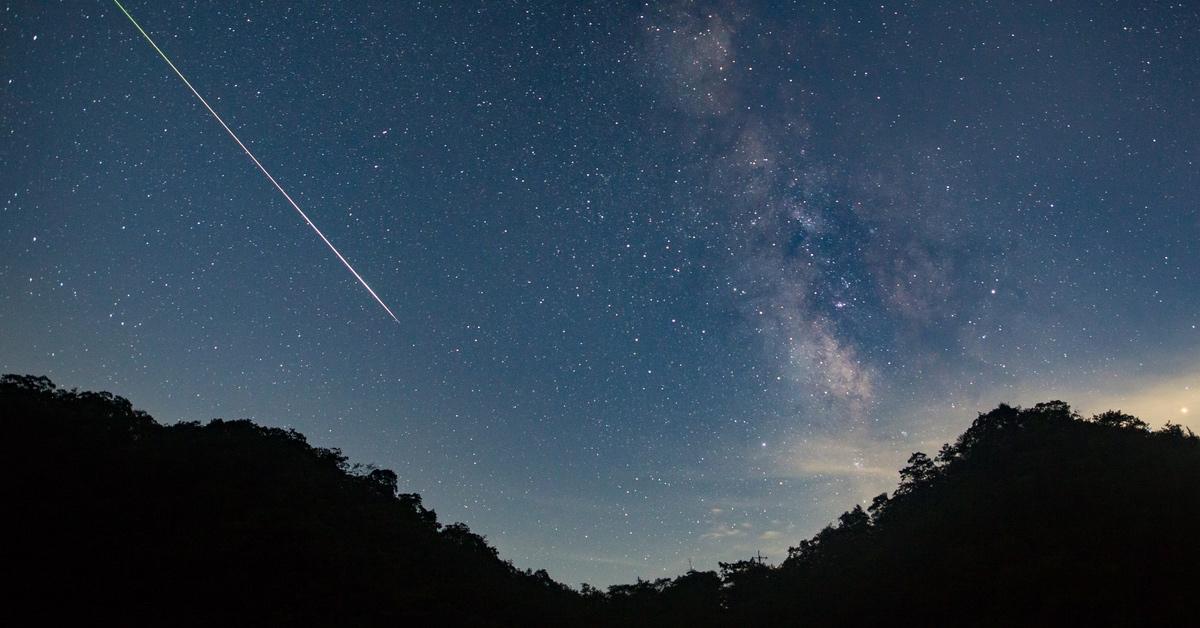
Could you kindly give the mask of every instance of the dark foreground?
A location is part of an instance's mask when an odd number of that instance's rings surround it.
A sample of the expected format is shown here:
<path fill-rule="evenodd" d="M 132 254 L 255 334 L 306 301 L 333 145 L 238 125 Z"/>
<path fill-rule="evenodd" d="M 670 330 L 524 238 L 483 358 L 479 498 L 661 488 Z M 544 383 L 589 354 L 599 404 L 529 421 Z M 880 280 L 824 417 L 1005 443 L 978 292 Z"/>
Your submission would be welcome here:
<path fill-rule="evenodd" d="M 352 465 L 336 450 L 312 448 L 299 433 L 237 421 L 163 425 L 111 394 L 59 390 L 46 378 L 9 375 L 0 380 L 0 492 L 9 526 L 4 540 L 5 616 L 16 625 L 94 624 L 199 626 L 222 625 L 782 625 L 815 626 L 906 625 L 1006 626 L 1019 625 L 1194 625 L 1200 621 L 1200 537 L 1200 439 L 1178 425 L 1152 432 L 1136 417 L 1113 412 L 1083 420 L 1060 401 L 1023 409 L 1003 406 L 980 416 L 960 438 L 933 458 L 915 453 L 894 492 L 843 514 L 836 523 L 794 547 L 778 567 L 751 560 L 721 565 L 721 572 L 690 572 L 676 578 L 576 592 L 540 572 L 518 570 L 463 524 L 441 525 L 415 494 L 400 493 L 395 473 Z"/>

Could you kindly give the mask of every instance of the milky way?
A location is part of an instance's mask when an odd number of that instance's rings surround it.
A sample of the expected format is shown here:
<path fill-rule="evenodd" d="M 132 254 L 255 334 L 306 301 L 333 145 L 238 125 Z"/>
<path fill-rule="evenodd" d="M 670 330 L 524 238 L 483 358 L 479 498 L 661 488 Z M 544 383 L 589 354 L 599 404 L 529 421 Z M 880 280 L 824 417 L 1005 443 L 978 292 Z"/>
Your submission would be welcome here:
<path fill-rule="evenodd" d="M 351 275 L 330 271 L 327 251 L 292 214 L 135 35 L 120 11 L 102 3 L 36 3 L 6 7 L 0 25 L 0 239 L 0 370 L 48 375 L 64 386 L 113 390 L 164 421 L 243 417 L 298 429 L 317 445 L 341 447 L 352 460 L 391 468 L 446 521 L 463 520 L 521 567 L 544 568 L 566 583 L 610 584 L 707 568 L 760 551 L 772 561 L 848 508 L 890 488 L 911 451 L 934 451 L 989 406 L 1063 398 L 1087 412 L 1113 407 L 1197 427 L 1200 195 L 1196 150 L 1200 143 L 1200 14 L 1189 3 L 800 3 L 570 3 L 161 4 L 124 2 L 202 91 L 333 242 L 353 242 L 353 257 L 401 312 L 402 326 L 383 316 Z"/>

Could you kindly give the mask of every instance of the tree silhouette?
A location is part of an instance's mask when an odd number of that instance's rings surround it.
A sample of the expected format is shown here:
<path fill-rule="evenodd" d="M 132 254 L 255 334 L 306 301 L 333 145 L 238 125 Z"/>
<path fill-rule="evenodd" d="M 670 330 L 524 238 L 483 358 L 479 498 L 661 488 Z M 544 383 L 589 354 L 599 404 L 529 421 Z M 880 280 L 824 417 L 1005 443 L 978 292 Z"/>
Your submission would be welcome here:
<path fill-rule="evenodd" d="M 7 446 L 0 462 L 4 502 L 16 525 L 6 537 L 4 558 L 8 573 L 22 575 L 5 613 L 11 620 L 23 615 L 40 624 L 111 622 L 122 625 L 360 625 L 439 622 L 455 625 L 559 625 L 581 613 L 583 600 L 541 572 L 524 572 L 499 559 L 494 548 L 462 524 L 440 525 L 416 494 L 398 492 L 401 481 L 393 471 L 376 469 L 357 475 L 339 450 L 310 447 L 300 433 L 233 420 L 161 426 L 126 400 L 110 394 L 59 390 L 47 378 L 9 375 L 0 379 L 0 425 Z"/>
<path fill-rule="evenodd" d="M 1092 421 L 1098 424 L 1111 427 L 1145 430 L 1149 428 L 1148 424 L 1140 419 L 1131 415 L 1115 410 L 1110 410 L 1093 416 Z"/>
<path fill-rule="evenodd" d="M 0 459 L 0 496 L 10 525 L 4 543 L 5 568 L 12 577 L 5 614 L 13 625 L 105 622 L 123 625 L 337 625 L 808 626 L 906 625 L 922 622 L 968 626 L 1053 625 L 1189 625 L 1195 623 L 1194 594 L 1200 584 L 1200 437 L 1176 423 L 1153 432 L 1143 420 L 1113 409 L 1085 420 L 1060 400 L 1023 408 L 1002 405 L 979 416 L 964 433 L 933 456 L 912 454 L 893 494 L 878 494 L 866 509 L 856 505 L 812 537 L 798 542 L 777 566 L 757 557 L 719 564 L 720 572 L 690 570 L 679 577 L 572 591 L 541 570 L 518 570 L 464 524 L 443 525 L 393 471 L 352 465 L 339 450 L 314 448 L 297 432 L 220 419 L 163 426 L 114 394 L 59 389 L 46 377 L 7 375 L 0 378 L 0 423 L 5 450 Z"/>

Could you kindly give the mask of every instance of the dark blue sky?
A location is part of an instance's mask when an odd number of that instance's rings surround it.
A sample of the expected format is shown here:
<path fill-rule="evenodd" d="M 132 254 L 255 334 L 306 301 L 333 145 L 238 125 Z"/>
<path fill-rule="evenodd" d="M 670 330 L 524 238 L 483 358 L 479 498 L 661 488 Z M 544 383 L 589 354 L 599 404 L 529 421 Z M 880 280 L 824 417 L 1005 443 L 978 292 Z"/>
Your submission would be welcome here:
<path fill-rule="evenodd" d="M 1064 398 L 1087 412 L 1118 404 L 1151 420 L 1189 423 L 1187 404 L 1199 406 L 1200 212 L 1200 10 L 1192 3 L 1108 2 L 523 4 L 130 2 L 128 9 L 398 315 L 397 325 L 346 271 L 111 3 L 18 2 L 4 5 L 0 27 L 0 370 L 49 375 L 62 385 L 114 390 L 165 422 L 221 416 L 296 427 L 318 445 L 341 447 L 354 461 L 392 468 L 447 521 L 464 520 L 521 567 L 544 567 L 566 583 L 607 584 L 707 567 L 761 550 L 773 560 L 855 503 L 889 488 L 910 451 L 934 450 L 991 405 Z"/>

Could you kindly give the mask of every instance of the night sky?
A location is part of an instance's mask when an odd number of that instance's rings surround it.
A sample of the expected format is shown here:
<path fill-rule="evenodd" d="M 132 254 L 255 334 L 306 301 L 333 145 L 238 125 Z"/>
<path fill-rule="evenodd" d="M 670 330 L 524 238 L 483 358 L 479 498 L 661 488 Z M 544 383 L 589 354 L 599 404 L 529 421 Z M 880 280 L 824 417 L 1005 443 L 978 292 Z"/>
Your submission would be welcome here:
<path fill-rule="evenodd" d="M 1026 405 L 1060 397 L 1086 413 L 1119 406 L 1157 424 L 1200 414 L 1200 101 L 1200 7 L 1191 2 L 670 3 L 128 2 L 128 9 L 394 311 L 397 325 L 321 242 L 113 4 L 105 2 L 15 2 L 0 15 L 0 371 L 49 375 L 62 386 L 112 390 L 166 422 L 226 417 L 296 428 L 317 445 L 340 447 L 354 461 L 390 468 L 445 521 L 465 520 L 519 567 L 546 568 L 559 581 L 603 585 L 704 569 L 760 551 L 773 561 L 848 508 L 892 487 L 910 452 L 934 450 L 999 401 Z"/>

